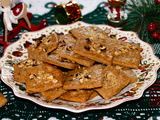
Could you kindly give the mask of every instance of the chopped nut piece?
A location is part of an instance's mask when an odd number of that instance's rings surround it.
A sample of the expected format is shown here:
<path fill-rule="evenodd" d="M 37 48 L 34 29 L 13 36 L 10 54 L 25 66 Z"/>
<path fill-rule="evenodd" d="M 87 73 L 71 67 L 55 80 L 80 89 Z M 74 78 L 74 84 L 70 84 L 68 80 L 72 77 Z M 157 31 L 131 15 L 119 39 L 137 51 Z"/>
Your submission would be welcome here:
<path fill-rule="evenodd" d="M 53 80 L 53 76 L 51 75 L 47 77 L 47 80 Z"/>
<path fill-rule="evenodd" d="M 135 49 L 134 50 L 138 48 L 136 46 L 132 46 L 131 49 Z"/>
<path fill-rule="evenodd" d="M 81 82 L 79 83 L 84 83 L 84 79 L 81 78 L 79 81 Z"/>
<path fill-rule="evenodd" d="M 92 45 L 90 48 L 90 51 L 95 52 L 96 52 L 96 50 Z"/>
<path fill-rule="evenodd" d="M 122 68 L 122 67 L 117 65 L 116 68 L 116 69 L 121 70 Z"/>
<path fill-rule="evenodd" d="M 44 74 L 46 72 L 42 71 L 38 71 L 38 75 Z"/>
<path fill-rule="evenodd" d="M 53 79 L 52 81 L 53 83 L 57 83 L 59 81 L 57 79 Z"/>
<path fill-rule="evenodd" d="M 128 49 L 127 48 L 123 48 L 121 49 L 122 53 L 127 53 L 128 51 Z"/>
<path fill-rule="evenodd" d="M 98 50 L 97 53 L 101 53 L 101 50 Z"/>
<path fill-rule="evenodd" d="M 36 76 L 34 74 L 30 74 L 29 77 L 31 80 Z"/>
<path fill-rule="evenodd" d="M 102 51 L 106 51 L 106 47 L 105 46 L 101 46 L 100 49 Z"/>
<path fill-rule="evenodd" d="M 103 39 L 104 37 L 103 33 L 100 33 L 99 36 L 99 38 Z"/>
<path fill-rule="evenodd" d="M 90 80 L 88 78 L 84 78 L 84 81 L 87 82 Z"/>
<path fill-rule="evenodd" d="M 96 39 L 93 37 L 89 37 L 89 38 L 91 42 Z"/>
<path fill-rule="evenodd" d="M 69 46 L 65 49 L 69 51 L 73 51 L 73 46 Z"/>
<path fill-rule="evenodd" d="M 98 29 L 96 27 L 92 26 L 91 27 L 92 29 L 96 31 Z"/>
<path fill-rule="evenodd" d="M 45 52 L 47 52 L 47 50 L 45 48 L 41 49 Z"/>
<path fill-rule="evenodd" d="M 18 65 L 19 67 L 20 68 L 24 67 L 24 64 L 20 64 Z"/>
<path fill-rule="evenodd" d="M 92 45 L 96 48 L 100 47 L 100 44 L 97 42 Z"/>
<path fill-rule="evenodd" d="M 113 80 L 115 78 L 114 74 L 110 72 L 110 73 L 107 74 L 107 78 L 110 80 Z"/>
<path fill-rule="evenodd" d="M 117 49 L 114 53 L 115 55 L 119 55 L 123 52 L 122 51 L 118 49 L 118 51 Z"/>
<path fill-rule="evenodd" d="M 85 69 L 83 73 L 85 74 L 88 73 L 87 69 L 86 71 Z"/>

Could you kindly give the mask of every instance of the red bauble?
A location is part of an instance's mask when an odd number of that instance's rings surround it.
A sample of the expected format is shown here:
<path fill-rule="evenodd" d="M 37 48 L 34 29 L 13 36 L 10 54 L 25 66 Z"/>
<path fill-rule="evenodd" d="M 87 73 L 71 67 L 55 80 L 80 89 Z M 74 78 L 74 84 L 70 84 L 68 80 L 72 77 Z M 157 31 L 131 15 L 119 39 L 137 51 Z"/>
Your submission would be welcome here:
<path fill-rule="evenodd" d="M 153 23 L 151 23 L 147 26 L 152 27 L 150 26 L 155 26 L 155 24 Z"/>
<path fill-rule="evenodd" d="M 158 38 L 159 36 L 160 35 L 156 32 L 155 31 L 152 35 L 153 38 Z"/>
<path fill-rule="evenodd" d="M 160 0 L 156 0 L 156 4 L 160 4 Z"/>
<path fill-rule="evenodd" d="M 81 9 L 79 5 L 76 3 L 74 3 L 71 1 L 66 4 L 66 9 L 69 15 L 70 14 L 71 15 L 71 19 L 80 18 L 81 17 L 81 13 L 80 9 Z"/>
<path fill-rule="evenodd" d="M 153 26 L 149 26 L 148 29 L 151 33 L 152 32 L 155 30 L 155 27 Z"/>

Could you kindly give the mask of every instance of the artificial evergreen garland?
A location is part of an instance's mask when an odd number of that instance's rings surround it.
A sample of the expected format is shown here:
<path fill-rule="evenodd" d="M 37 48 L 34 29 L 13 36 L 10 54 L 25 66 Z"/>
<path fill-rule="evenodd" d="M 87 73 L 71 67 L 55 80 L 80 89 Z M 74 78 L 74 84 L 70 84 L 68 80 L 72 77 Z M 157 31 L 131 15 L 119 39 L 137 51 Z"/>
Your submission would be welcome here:
<path fill-rule="evenodd" d="M 152 23 L 160 24 L 160 4 L 155 0 L 130 0 L 131 2 L 127 4 L 127 6 L 132 8 L 133 9 L 128 15 L 127 25 L 122 29 L 124 30 L 135 31 L 139 35 L 140 39 L 149 43 L 158 42 L 160 42 L 160 41 L 158 38 L 154 38 L 152 35 L 154 31 L 155 32 L 157 32 L 160 36 L 160 32 L 159 29 L 156 29 L 153 30 L 153 32 L 148 30 L 148 26 L 151 22 Z M 157 26 L 155 27 L 158 28 L 159 26 L 158 24 L 158 27 Z"/>

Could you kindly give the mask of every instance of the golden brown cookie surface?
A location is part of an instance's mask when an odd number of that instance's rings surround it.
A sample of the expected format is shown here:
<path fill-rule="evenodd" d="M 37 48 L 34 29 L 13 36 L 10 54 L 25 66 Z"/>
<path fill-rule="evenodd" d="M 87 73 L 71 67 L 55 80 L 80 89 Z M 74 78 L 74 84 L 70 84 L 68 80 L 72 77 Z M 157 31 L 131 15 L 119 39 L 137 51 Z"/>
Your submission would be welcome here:
<path fill-rule="evenodd" d="M 49 35 L 46 37 L 45 37 L 40 41 L 36 41 L 34 45 L 31 45 L 28 49 L 28 57 L 30 58 L 42 60 L 42 58 L 48 56 L 46 55 L 52 51 L 57 48 L 58 44 L 58 37 L 56 33 L 52 33 L 54 34 Z"/>
<path fill-rule="evenodd" d="M 113 60 L 113 64 L 123 66 L 125 67 L 138 69 L 138 68 L 140 61 L 140 45 L 138 44 L 121 41 L 118 41 L 117 46 L 116 44 Z"/>
<path fill-rule="evenodd" d="M 0 108 L 3 106 L 7 103 L 7 99 L 0 93 Z"/>
<path fill-rule="evenodd" d="M 61 95 L 65 93 L 66 92 L 68 91 L 66 90 L 65 90 L 61 87 L 62 88 L 58 88 L 56 89 L 43 92 L 40 93 L 41 95 L 49 101 L 52 101 L 57 98 Z"/>
<path fill-rule="evenodd" d="M 93 66 L 88 68 L 86 67 L 82 67 L 78 69 L 73 70 L 68 72 L 66 79 L 64 83 L 63 88 L 68 90 L 75 89 L 88 89 L 100 87 L 102 86 L 102 78 L 103 80 L 102 76 L 103 66 L 101 65 L 95 65 Z"/>
<path fill-rule="evenodd" d="M 60 56 L 64 58 L 66 58 L 70 60 L 85 66 L 90 67 L 92 64 L 93 66 L 94 61 L 86 57 L 80 55 L 73 52 L 75 46 L 76 40 L 76 38 L 71 34 L 67 34 L 65 35 L 61 35 L 59 36 L 59 40 L 62 44 L 63 42 L 63 45 L 60 45 L 63 47 L 61 51 L 59 53 Z"/>
<path fill-rule="evenodd" d="M 72 90 L 70 91 L 69 91 L 60 96 L 59 98 L 64 100 L 76 102 L 85 103 L 86 101 L 90 96 L 93 91 L 94 90 Z"/>
<path fill-rule="evenodd" d="M 106 66 L 103 72 L 104 73 L 103 86 L 100 88 L 95 89 L 101 96 L 107 100 L 108 99 L 119 93 L 123 87 L 124 88 L 130 81 L 130 77 L 128 77 L 125 73 L 118 69 L 117 70 L 115 66 L 108 65 L 107 68 Z"/>
<path fill-rule="evenodd" d="M 27 69 L 27 73 L 26 88 L 26 92 L 29 93 L 43 92 L 45 91 L 54 89 L 62 87 L 63 83 L 62 85 L 62 71 L 56 67 L 48 64 L 43 65 L 42 67 L 38 66 Z"/>
<path fill-rule="evenodd" d="M 35 66 L 43 65 L 43 62 L 40 61 L 35 59 L 27 59 L 23 61 L 18 62 L 20 63 L 16 63 L 12 66 L 14 66 L 14 80 L 21 83 L 25 83 L 26 81 L 26 79 L 27 69 Z"/>

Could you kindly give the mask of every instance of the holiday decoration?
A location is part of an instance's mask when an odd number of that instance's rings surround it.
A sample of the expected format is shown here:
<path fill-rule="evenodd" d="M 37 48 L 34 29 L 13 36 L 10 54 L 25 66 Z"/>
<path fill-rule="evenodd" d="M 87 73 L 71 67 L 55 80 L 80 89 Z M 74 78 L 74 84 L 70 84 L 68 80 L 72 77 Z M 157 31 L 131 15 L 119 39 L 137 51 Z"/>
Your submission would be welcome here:
<path fill-rule="evenodd" d="M 65 4 L 65 5 L 61 3 L 60 5 L 55 7 L 55 17 L 58 24 L 69 24 L 74 22 L 80 19 L 81 17 L 82 19 L 81 10 L 81 9 L 79 5 L 75 2 L 69 1 L 69 2 Z"/>
<path fill-rule="evenodd" d="M 152 35 L 153 38 L 158 38 L 156 39 L 160 40 L 160 25 L 158 23 L 154 22 L 153 22 L 149 24 L 148 27 L 148 31 L 153 32 Z"/>
<path fill-rule="evenodd" d="M 108 0 L 108 4 L 110 5 L 110 9 L 109 10 L 107 18 L 108 16 L 108 24 L 109 24 L 115 27 L 120 27 L 124 26 L 124 25 L 126 22 L 127 18 L 127 14 L 125 12 L 124 6 L 126 2 L 126 0 Z"/>
<path fill-rule="evenodd" d="M 35 31 L 43 28 L 48 25 L 46 20 L 42 20 L 38 25 L 39 26 L 36 26 L 30 23 L 29 19 L 33 18 L 31 13 L 27 13 L 27 5 L 25 3 L 21 3 L 15 6 L 15 3 L 13 1 L 7 0 L 1 0 L 1 6 L 4 8 L 1 8 L 1 12 L 2 11 L 4 15 L 3 14 L 4 31 L 4 35 L 0 35 L 0 44 L 4 45 L 3 48 L 4 51 L 5 47 L 9 45 L 10 44 L 9 40 L 13 39 L 23 28 L 25 28 L 31 31 Z M 12 27 L 12 23 L 13 23 L 17 24 L 17 26 L 13 28 Z M 14 5 L 14 6 L 11 10 L 10 5 L 10 4 Z M 18 24 L 18 20 L 18 19 L 22 19 L 20 18 L 25 18 L 21 20 L 20 20 Z M 6 32 L 10 31 L 9 32 L 9 33 Z"/>
<path fill-rule="evenodd" d="M 24 18 L 28 26 L 31 27 L 31 25 L 27 16 L 27 5 L 25 3 L 21 3 L 16 6 L 14 5 L 16 4 L 12 1 L 8 0 L 1 0 L 1 6 L 4 8 L 1 8 L 1 10 L 3 13 L 3 21 L 5 29 L 4 36 L 4 40 L 6 43 L 7 39 L 7 33 L 8 29 L 9 31 L 13 30 L 12 25 L 10 24 L 14 23 L 16 24 L 18 23 L 18 19 Z M 10 4 L 11 4 L 15 7 L 13 9 L 10 8 Z"/>
<path fill-rule="evenodd" d="M 157 23 L 160 23 L 160 4 L 157 4 L 157 2 L 153 0 L 145 0 L 147 1 L 141 0 L 130 0 L 130 2 L 127 6 L 132 8 L 132 10 L 128 15 L 127 24 L 123 29 L 123 30 L 134 31 L 139 35 L 140 39 L 141 39 L 151 44 L 151 43 L 155 42 L 159 42 L 157 35 L 158 37 L 160 33 L 158 31 Z M 157 24 L 154 24 L 155 23 Z"/>
<path fill-rule="evenodd" d="M 155 0 L 155 2 L 156 4 L 160 4 L 160 0 Z"/>

